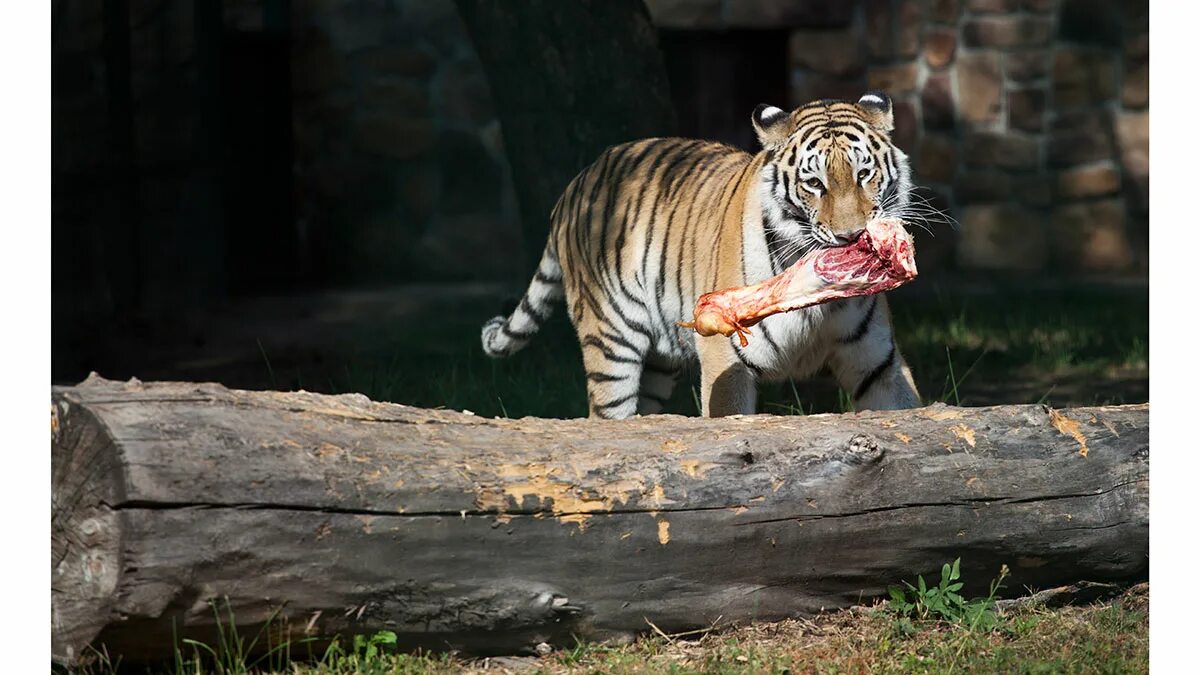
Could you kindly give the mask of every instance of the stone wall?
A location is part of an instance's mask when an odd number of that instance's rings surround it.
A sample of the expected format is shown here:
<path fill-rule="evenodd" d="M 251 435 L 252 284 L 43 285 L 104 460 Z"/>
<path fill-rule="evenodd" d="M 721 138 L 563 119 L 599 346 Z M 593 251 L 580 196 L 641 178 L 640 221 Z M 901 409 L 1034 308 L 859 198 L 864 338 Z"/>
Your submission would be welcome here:
<path fill-rule="evenodd" d="M 316 285 L 466 279 L 516 280 L 528 275 L 511 179 L 486 79 L 452 0 L 62 0 L 53 6 L 53 252 L 55 312 L 104 316 L 115 310 L 170 311 L 269 286 Z M 787 82 L 762 86 L 792 105 L 822 97 L 856 97 L 869 88 L 887 89 L 896 100 L 897 140 L 910 154 L 931 201 L 962 223 L 957 232 L 944 225 L 918 245 L 923 266 L 1065 273 L 1146 271 L 1148 204 L 1148 36 L 1146 4 L 1120 0 L 647 0 L 657 26 L 674 31 L 744 31 L 734 47 L 758 31 L 771 31 L 788 70 Z M 756 53 L 721 74 L 753 83 Z M 697 86 L 727 88 L 719 76 L 694 78 Z M 258 87 L 270 87 L 273 104 L 256 107 Z M 258 212 L 242 213 L 242 202 L 257 204 Z"/>
<path fill-rule="evenodd" d="M 1073 273 L 1114 272 L 1145 273 L 1147 266 L 1148 192 L 1148 3 L 1120 0 L 685 0 L 647 0 L 656 25 L 675 30 L 788 30 L 791 74 L 790 106 L 821 98 L 855 98 L 868 89 L 885 89 L 896 101 L 896 140 L 910 155 L 931 204 L 957 218 L 958 230 L 935 224 L 936 237 L 923 237 L 917 246 L 924 267 L 954 265 L 968 269 Z"/>

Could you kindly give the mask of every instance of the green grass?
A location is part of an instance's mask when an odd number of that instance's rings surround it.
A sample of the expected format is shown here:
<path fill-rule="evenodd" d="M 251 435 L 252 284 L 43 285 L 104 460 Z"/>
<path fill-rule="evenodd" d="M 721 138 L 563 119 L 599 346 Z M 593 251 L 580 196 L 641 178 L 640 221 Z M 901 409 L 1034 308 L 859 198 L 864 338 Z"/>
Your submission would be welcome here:
<path fill-rule="evenodd" d="M 452 654 L 398 653 L 391 648 L 390 634 L 384 632 L 367 639 L 340 641 L 305 660 L 252 660 L 189 643 L 182 644 L 179 659 L 157 671 L 176 675 L 286 673 L 297 675 L 492 672 L 579 673 L 839 673 L 852 672 L 907 673 L 1147 673 L 1149 649 L 1148 586 L 1143 584 L 1112 600 L 1076 607 L 1050 608 L 1032 604 L 997 611 L 988 625 L 953 619 L 921 618 L 900 612 L 886 604 L 849 609 L 813 618 L 718 628 L 685 636 L 650 634 L 626 645 L 583 643 L 539 657 L 496 659 L 469 659 Z M 80 675 L 109 675 L 115 672 L 111 661 L 98 660 L 74 671 Z M 291 649 L 293 655 L 304 653 L 300 648 Z"/>
<path fill-rule="evenodd" d="M 1148 378 L 1148 298 L 1145 293 L 1124 291 L 1075 290 L 1046 292 L 1014 291 L 1002 295 L 968 298 L 939 293 L 933 303 L 895 302 L 893 312 L 900 345 L 916 376 L 923 382 L 926 397 L 953 402 L 956 387 L 965 406 L 996 402 L 1034 402 L 1042 398 L 1056 405 L 1119 403 L 1145 399 L 1144 385 L 1121 386 Z"/>
<path fill-rule="evenodd" d="M 900 349 L 910 364 L 925 401 L 966 405 L 1045 402 L 1057 406 L 1139 402 L 1147 400 L 1148 364 L 1148 296 L 1135 291 L 1066 290 L 1039 292 L 1013 290 L 989 295 L 956 295 L 950 291 L 894 297 L 891 304 Z M 302 387 L 322 391 L 363 393 L 374 399 L 435 408 L 466 409 L 485 416 L 577 417 L 586 415 L 585 382 L 578 343 L 567 320 L 559 312 L 525 350 L 505 360 L 488 359 L 477 342 L 479 327 L 494 308 L 479 307 L 431 318 L 414 331 L 412 321 L 377 326 L 330 372 L 306 366 L 286 368 L 264 353 L 263 376 L 281 387 Z M 851 407 L 847 397 L 826 373 L 802 382 L 767 383 L 760 386 L 759 413 L 804 414 L 847 411 Z M 698 373 L 688 372 L 679 384 L 666 412 L 698 415 Z"/>

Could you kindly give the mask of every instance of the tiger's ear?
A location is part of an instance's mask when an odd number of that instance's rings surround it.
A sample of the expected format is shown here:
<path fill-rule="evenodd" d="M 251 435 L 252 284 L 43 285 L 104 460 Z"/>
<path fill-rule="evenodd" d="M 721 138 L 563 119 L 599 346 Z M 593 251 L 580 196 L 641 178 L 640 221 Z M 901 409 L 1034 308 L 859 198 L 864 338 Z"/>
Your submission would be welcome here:
<path fill-rule="evenodd" d="M 892 101 L 886 93 L 877 90 L 868 92 L 859 99 L 858 105 L 862 110 L 867 121 L 876 129 L 889 132 L 894 129 L 893 106 Z"/>
<path fill-rule="evenodd" d="M 759 104 L 752 113 L 752 123 L 757 136 L 764 149 L 771 150 L 783 145 L 793 131 L 790 114 L 782 109 L 765 104 Z"/>

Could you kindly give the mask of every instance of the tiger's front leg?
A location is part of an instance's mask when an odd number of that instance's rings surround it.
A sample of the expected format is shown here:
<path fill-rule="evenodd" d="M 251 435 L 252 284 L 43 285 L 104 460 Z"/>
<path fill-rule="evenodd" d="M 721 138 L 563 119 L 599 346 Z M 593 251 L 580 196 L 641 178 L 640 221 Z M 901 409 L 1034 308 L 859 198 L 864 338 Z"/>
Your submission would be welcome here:
<path fill-rule="evenodd" d="M 825 327 L 829 350 L 829 366 L 843 390 L 849 394 L 856 410 L 892 410 L 919 407 L 921 402 L 910 371 L 895 343 L 886 297 L 880 294 L 839 301 L 836 308 L 831 304 Z"/>
<path fill-rule="evenodd" d="M 739 414 L 752 414 L 756 412 L 757 392 L 756 376 L 738 359 L 729 338 L 718 336 L 696 337 L 696 344 L 701 370 L 701 395 L 702 415 L 706 417 L 718 417 Z"/>

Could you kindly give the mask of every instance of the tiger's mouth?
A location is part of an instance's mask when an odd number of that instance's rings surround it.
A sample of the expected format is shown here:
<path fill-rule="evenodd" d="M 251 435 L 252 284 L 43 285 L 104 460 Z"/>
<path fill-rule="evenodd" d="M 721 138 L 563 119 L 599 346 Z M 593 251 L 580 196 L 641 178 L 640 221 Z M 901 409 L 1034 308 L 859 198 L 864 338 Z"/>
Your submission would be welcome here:
<path fill-rule="evenodd" d="M 812 232 L 811 239 L 819 244 L 819 248 L 835 248 L 844 246 L 852 241 L 855 237 L 842 237 L 834 233 L 826 227 L 818 225 L 813 227 Z"/>

